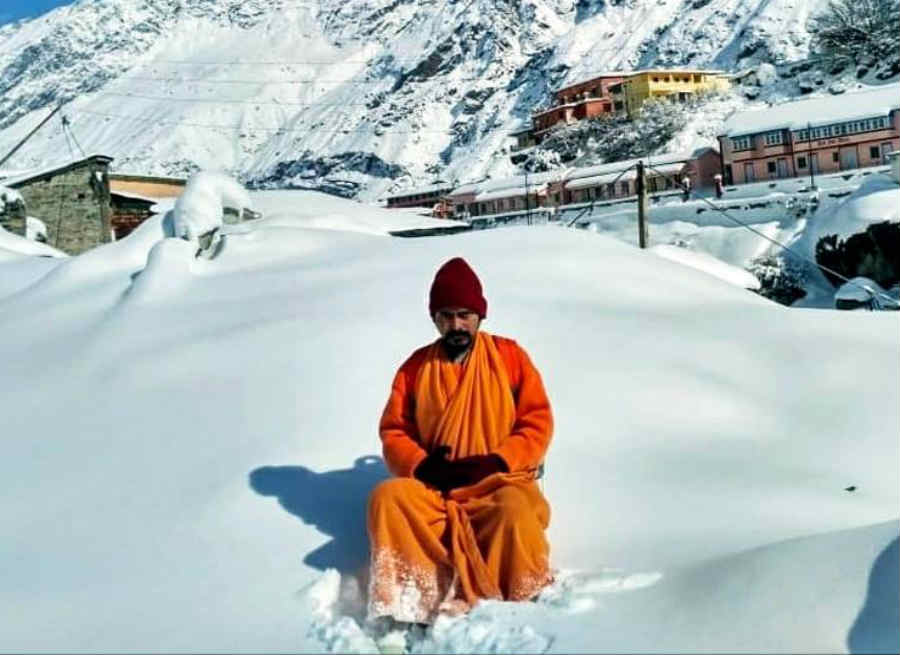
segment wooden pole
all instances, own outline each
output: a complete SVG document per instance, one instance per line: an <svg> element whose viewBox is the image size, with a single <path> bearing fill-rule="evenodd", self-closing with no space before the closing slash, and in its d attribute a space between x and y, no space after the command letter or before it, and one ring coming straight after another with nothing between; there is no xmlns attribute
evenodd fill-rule
<svg viewBox="0 0 900 655"><path fill-rule="evenodd" d="M642 160L637 162L637 192L638 214L639 242L639 247L643 249L647 248L648 236L646 217L647 211L647 195L644 164Z"/></svg>
<svg viewBox="0 0 900 655"><path fill-rule="evenodd" d="M62 108L61 103L45 118L33 129L10 151L0 160L0 167L16 153L30 138Z"/></svg>

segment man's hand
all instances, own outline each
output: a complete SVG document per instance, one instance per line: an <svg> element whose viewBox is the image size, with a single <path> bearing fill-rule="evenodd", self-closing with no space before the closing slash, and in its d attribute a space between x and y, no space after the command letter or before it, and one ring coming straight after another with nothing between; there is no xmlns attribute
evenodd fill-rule
<svg viewBox="0 0 900 655"><path fill-rule="evenodd" d="M509 472L509 467L500 455L494 454L468 456L449 463L453 470L454 487L459 487L473 485L492 474Z"/></svg>
<svg viewBox="0 0 900 655"><path fill-rule="evenodd" d="M413 476L423 482L445 492L457 485L453 481L455 477L453 469L454 464L447 460L447 456L451 451L450 446L440 446L430 453L426 457L415 469Z"/></svg>

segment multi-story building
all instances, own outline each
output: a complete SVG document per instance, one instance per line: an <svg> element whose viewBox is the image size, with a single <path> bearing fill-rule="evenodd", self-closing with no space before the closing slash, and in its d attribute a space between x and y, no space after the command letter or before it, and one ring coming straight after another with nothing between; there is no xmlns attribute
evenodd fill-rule
<svg viewBox="0 0 900 655"><path fill-rule="evenodd" d="M559 124L569 124L592 117L612 113L613 105L609 90L610 86L621 82L625 73L619 72L609 72L594 77L588 80L560 88L554 93L553 106L534 113L532 117L534 139L539 142L547 131Z"/></svg>
<svg viewBox="0 0 900 655"><path fill-rule="evenodd" d="M411 189L395 194L387 196L387 208L419 207L432 208L441 202L453 188L452 183L438 181L433 184L425 187Z"/></svg>
<svg viewBox="0 0 900 655"><path fill-rule="evenodd" d="M610 91L614 112L624 111L629 117L633 117L643 104L650 99L670 96L680 101L688 99L690 95L706 91L727 91L730 86L729 78L721 71L696 69L648 69L627 74L620 84L611 85Z"/></svg>
<svg viewBox="0 0 900 655"><path fill-rule="evenodd" d="M721 146L723 174L726 184L742 183L831 172L887 164L889 153L900 149L900 84L890 84L871 90L783 103L760 110L735 113L726 121L723 134L718 137Z"/></svg>

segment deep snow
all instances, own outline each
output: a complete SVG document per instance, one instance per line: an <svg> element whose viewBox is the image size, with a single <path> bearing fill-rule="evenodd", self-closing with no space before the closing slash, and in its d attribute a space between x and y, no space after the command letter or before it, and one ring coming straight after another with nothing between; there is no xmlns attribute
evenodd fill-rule
<svg viewBox="0 0 900 655"><path fill-rule="evenodd" d="M73 258L54 260L52 270L36 281L34 257L2 263L4 275L23 273L0 297L0 414L3 418L0 505L0 649L14 651L322 651L372 647L354 627L360 600L353 590L365 565L364 502L370 487L385 476L375 429L394 371L411 350L435 337L425 311L427 289L436 268L450 256L464 255L480 274L492 309L484 328L519 340L542 372L557 418L544 484L553 512L549 536L559 580L537 604L484 603L466 618L439 623L416 648L425 651L863 651L897 642L898 441L900 422L897 314L786 309L709 275L598 234L549 226L488 230L438 238L398 239L372 232L382 211L302 192L251 193L253 205L274 217L235 226L215 259L194 259L192 244L171 238L170 217L149 220L127 238Z"/></svg>

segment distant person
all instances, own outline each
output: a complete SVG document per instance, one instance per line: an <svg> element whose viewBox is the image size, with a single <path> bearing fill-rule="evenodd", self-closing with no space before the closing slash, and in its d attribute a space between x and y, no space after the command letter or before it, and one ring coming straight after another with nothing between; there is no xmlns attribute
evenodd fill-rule
<svg viewBox="0 0 900 655"><path fill-rule="evenodd" d="M686 175L682 178L681 182L683 197L683 201L685 202L689 200L691 196L691 179Z"/></svg>
<svg viewBox="0 0 900 655"><path fill-rule="evenodd" d="M535 480L552 436L553 422L550 405L539 374L524 351L515 341L478 330L488 311L479 278L463 259L455 257L439 268L430 291L429 313L441 337L414 352L398 370L379 426L384 458L395 478L379 483L371 493L368 509L368 526L371 548L371 574L369 590L369 621L387 617L401 623L431 623L438 613L460 613L480 599L524 600L533 598L551 579L548 544L544 532L549 522L550 509Z"/></svg>
<svg viewBox="0 0 900 655"><path fill-rule="evenodd" d="M722 176L721 174L715 174L714 177L715 194L717 199L721 199L724 194L724 188Z"/></svg>

